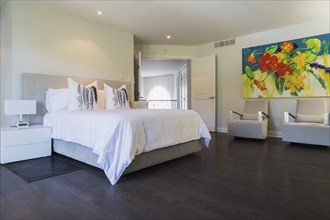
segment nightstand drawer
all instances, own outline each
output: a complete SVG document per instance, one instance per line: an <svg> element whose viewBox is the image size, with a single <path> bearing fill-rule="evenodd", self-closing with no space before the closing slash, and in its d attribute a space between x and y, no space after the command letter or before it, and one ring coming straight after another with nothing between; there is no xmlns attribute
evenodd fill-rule
<svg viewBox="0 0 330 220"><path fill-rule="evenodd" d="M12 162L24 160L41 157L50 156L51 154L51 141L46 142L30 144L21 145L17 146L10 146L4 147L2 148L1 157L1 162L2 164Z"/></svg>
<svg viewBox="0 0 330 220"><path fill-rule="evenodd" d="M34 128L30 127L32 128L22 129L12 129L4 131L1 132L1 146L3 147L21 145L25 145L34 143L49 142L51 139L51 128L49 127L42 127Z"/></svg>

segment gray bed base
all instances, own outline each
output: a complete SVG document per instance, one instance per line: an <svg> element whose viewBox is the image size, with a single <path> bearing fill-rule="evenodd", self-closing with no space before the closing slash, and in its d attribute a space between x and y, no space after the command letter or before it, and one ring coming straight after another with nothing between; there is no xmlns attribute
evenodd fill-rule
<svg viewBox="0 0 330 220"><path fill-rule="evenodd" d="M141 154L136 156L130 165L128 166L123 174L127 174L152 166L174 159L191 154L197 152L201 151L201 140L195 140L188 142L184 143L147 152ZM98 168L101 168L97 161L98 155L92 152L92 148L91 148L78 144L57 139L53 139L53 151L55 152L85 163Z"/></svg>
<svg viewBox="0 0 330 220"><path fill-rule="evenodd" d="M22 73L22 98L27 100L32 99L37 101L37 115L30 117L30 124L42 124L44 114L46 113L45 104L46 91L50 88L67 88L67 76L57 76L44 74ZM127 168L124 173L125 174L129 173L174 159L196 152L201 151L201 139L163 148L137 155L130 165ZM91 148L81 145L56 139L53 139L53 151L63 155L91 165L100 168L96 161L97 161L97 155L93 153ZM88 84L96 80L98 83L98 89L103 89L103 82L118 89L125 82L130 99L131 93L130 82L85 78L71 77L71 78L80 83L84 84Z"/></svg>

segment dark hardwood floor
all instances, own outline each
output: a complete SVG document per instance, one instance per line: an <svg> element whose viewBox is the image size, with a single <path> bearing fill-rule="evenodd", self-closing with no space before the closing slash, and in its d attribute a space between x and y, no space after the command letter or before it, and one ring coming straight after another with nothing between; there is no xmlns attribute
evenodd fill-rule
<svg viewBox="0 0 330 220"><path fill-rule="evenodd" d="M236 139L221 133L213 133L209 149L134 173L123 176L117 184L112 186L107 179L102 170L86 166L81 170L33 182L27 183L1 165L1 219L177 219L260 219L264 220L279 219L297 220L310 219L330 219L330 151L328 147L323 147L307 145L295 145L283 142L278 138L269 138L265 141L259 141Z"/></svg>

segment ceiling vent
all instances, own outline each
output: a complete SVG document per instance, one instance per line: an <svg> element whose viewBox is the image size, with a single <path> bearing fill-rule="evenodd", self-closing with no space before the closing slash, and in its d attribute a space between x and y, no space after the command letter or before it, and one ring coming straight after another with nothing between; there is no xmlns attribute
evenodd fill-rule
<svg viewBox="0 0 330 220"><path fill-rule="evenodd" d="M226 40L214 43L214 48L222 47L232 45L236 44L235 43L235 39L228 39L230 40Z"/></svg>

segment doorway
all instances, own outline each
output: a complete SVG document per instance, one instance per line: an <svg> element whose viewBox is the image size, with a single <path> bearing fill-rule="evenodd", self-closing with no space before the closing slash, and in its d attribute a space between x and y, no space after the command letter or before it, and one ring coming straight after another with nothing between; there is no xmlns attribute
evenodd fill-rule
<svg viewBox="0 0 330 220"><path fill-rule="evenodd" d="M190 63L188 60L178 59L141 59L141 79L140 100L146 101L148 108L159 109L187 109L189 105L188 92L189 92L188 83L190 71Z"/></svg>
<svg viewBox="0 0 330 220"><path fill-rule="evenodd" d="M164 103L169 102L173 104L166 104L166 108L192 109L198 113L210 131L215 131L216 125L216 55L211 55L204 57L180 59L181 58L148 58L150 59L144 58L142 64L141 53L140 51L135 58L134 66L135 70L134 74L135 78L135 86L134 97L135 101L142 100L149 101L154 99L148 99L148 95L149 95L147 86L148 82L145 79L146 75L144 74L148 68L146 68L145 61L149 61L154 64L155 68L153 73L163 70L169 75L173 75L164 69L161 63L156 63L163 61L180 60L182 61L181 66L174 71L175 77L172 76L172 80L168 80L156 79L157 84L168 81L168 82L172 82L168 85L175 85L176 92L171 93L176 94L173 99L168 91L173 91L170 89L165 89L166 93L161 91L165 91L163 89L159 89L160 93L155 89L155 94L167 94L165 95L157 95L156 99L158 103L156 108L163 108L160 103ZM185 74L184 65L186 64L187 73ZM159 77L154 75L150 77ZM159 85L163 88L165 86Z"/></svg>

